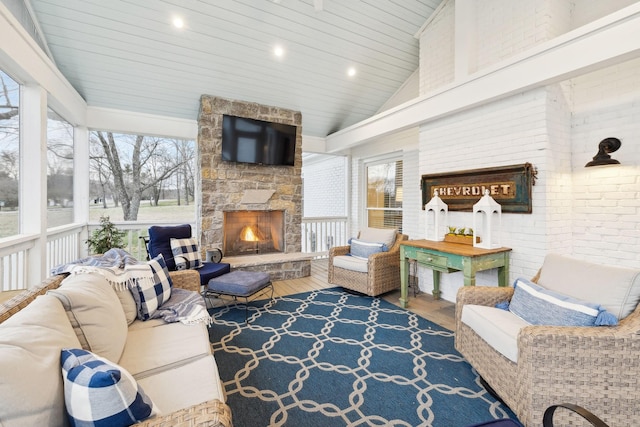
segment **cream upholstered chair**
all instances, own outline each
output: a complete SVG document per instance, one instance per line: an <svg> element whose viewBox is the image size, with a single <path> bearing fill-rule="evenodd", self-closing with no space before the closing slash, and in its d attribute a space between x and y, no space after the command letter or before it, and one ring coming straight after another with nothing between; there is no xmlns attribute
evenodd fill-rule
<svg viewBox="0 0 640 427"><path fill-rule="evenodd" d="M526 426L539 426L546 408L555 403L568 401L589 409L611 425L640 425L638 395L640 388L640 269L624 268L592 263L550 253L532 282L570 298L571 303L579 300L597 303L618 319L617 326L557 326L531 325L511 312L495 308L496 304L507 301L514 305L514 288L482 287L464 287L457 292L455 346L495 392L515 413ZM560 422L569 423L562 413L557 416Z"/></svg>
<svg viewBox="0 0 640 427"><path fill-rule="evenodd" d="M399 252L401 242L408 237L394 229L387 229L365 228L360 232L355 242L352 238L350 246L340 246L331 248L329 252L328 275L328 282L355 291L372 296L376 296L400 287L400 263ZM368 250L375 245L385 245L387 251ZM362 253L352 253L352 247L360 244L359 248L364 248ZM374 252L365 257L361 255L369 253Z"/></svg>

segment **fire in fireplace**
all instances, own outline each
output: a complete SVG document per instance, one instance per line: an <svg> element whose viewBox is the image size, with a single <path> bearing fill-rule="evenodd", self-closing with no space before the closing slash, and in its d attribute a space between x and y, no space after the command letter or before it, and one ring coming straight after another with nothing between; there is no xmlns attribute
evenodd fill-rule
<svg viewBox="0 0 640 427"><path fill-rule="evenodd" d="M224 211L223 234L223 251L226 256L232 256L284 252L284 210L255 210L251 211Z"/></svg>

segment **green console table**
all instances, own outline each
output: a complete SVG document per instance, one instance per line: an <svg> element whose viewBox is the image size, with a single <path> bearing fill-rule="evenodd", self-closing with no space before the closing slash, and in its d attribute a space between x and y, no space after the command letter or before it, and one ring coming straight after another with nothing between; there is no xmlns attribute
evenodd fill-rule
<svg viewBox="0 0 640 427"><path fill-rule="evenodd" d="M433 270L433 280L434 284L433 293L434 300L440 298L440 272L448 273L458 271L462 271L464 275L464 286L475 286L475 273L479 271L498 268L498 276L499 286L509 286L509 256L511 249L504 247L492 249L483 249L463 244L440 241L422 240L408 240L401 243L400 250L401 291L400 304L406 308L408 304L408 276L410 259L416 260L418 264Z"/></svg>

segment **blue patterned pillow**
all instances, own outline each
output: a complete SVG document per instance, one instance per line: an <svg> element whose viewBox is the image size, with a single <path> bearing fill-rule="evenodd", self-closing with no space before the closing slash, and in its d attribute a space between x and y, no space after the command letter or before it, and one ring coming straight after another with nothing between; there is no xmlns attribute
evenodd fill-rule
<svg viewBox="0 0 640 427"><path fill-rule="evenodd" d="M375 253L384 252L388 251L386 244L380 243L376 243L368 242L353 238L349 239L350 249L350 254L356 258L367 259L371 255Z"/></svg>
<svg viewBox="0 0 640 427"><path fill-rule="evenodd" d="M172 251L177 270L194 269L202 267L202 262L201 260L197 242L194 238L179 239L171 238L170 241Z"/></svg>
<svg viewBox="0 0 640 427"><path fill-rule="evenodd" d="M110 427L127 426L150 417L154 412L154 406L151 400L140 387L132 376L125 369L90 352L80 349L61 349L61 362L64 387L65 403L71 426L83 426Z"/></svg>
<svg viewBox="0 0 640 427"><path fill-rule="evenodd" d="M508 307L511 312L533 325L564 326L590 326L617 325L617 318L599 305L582 301L544 288L528 280L520 278L514 282L514 293Z"/></svg>
<svg viewBox="0 0 640 427"><path fill-rule="evenodd" d="M141 280L137 280L135 286L131 290L135 301L138 314L137 315L138 319L143 320L148 320L159 307L170 298L171 294L172 282L162 254L161 254L148 262L153 274L153 281Z"/></svg>

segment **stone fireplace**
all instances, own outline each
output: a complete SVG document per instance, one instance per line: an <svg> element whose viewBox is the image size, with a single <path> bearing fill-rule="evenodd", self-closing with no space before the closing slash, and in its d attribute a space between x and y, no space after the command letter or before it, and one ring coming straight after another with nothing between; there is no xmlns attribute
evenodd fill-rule
<svg viewBox="0 0 640 427"><path fill-rule="evenodd" d="M197 148L200 162L200 190L202 194L199 210L198 226L202 251L212 248L222 248L226 261L231 263L233 269L242 269L240 265L251 265L253 270L269 271L273 281L310 275L310 262L282 262L297 258L301 250L302 194L302 160L301 113L277 107L221 98L202 94L200 101ZM225 114L297 126L294 166L272 166L222 161L222 119ZM273 238L271 225L258 230L273 242L252 243L245 241L238 243L236 237L231 238L225 230L225 218L228 213L245 211L280 212L281 218L275 221L283 223L281 234ZM272 251L268 255L275 260L272 266L258 267L251 260L239 264L234 259L262 256L265 250Z"/></svg>
<svg viewBox="0 0 640 427"><path fill-rule="evenodd" d="M261 254L285 252L284 229L284 210L273 211L261 210L252 210L250 211L230 211L224 212L223 229L223 253L230 256Z"/></svg>

